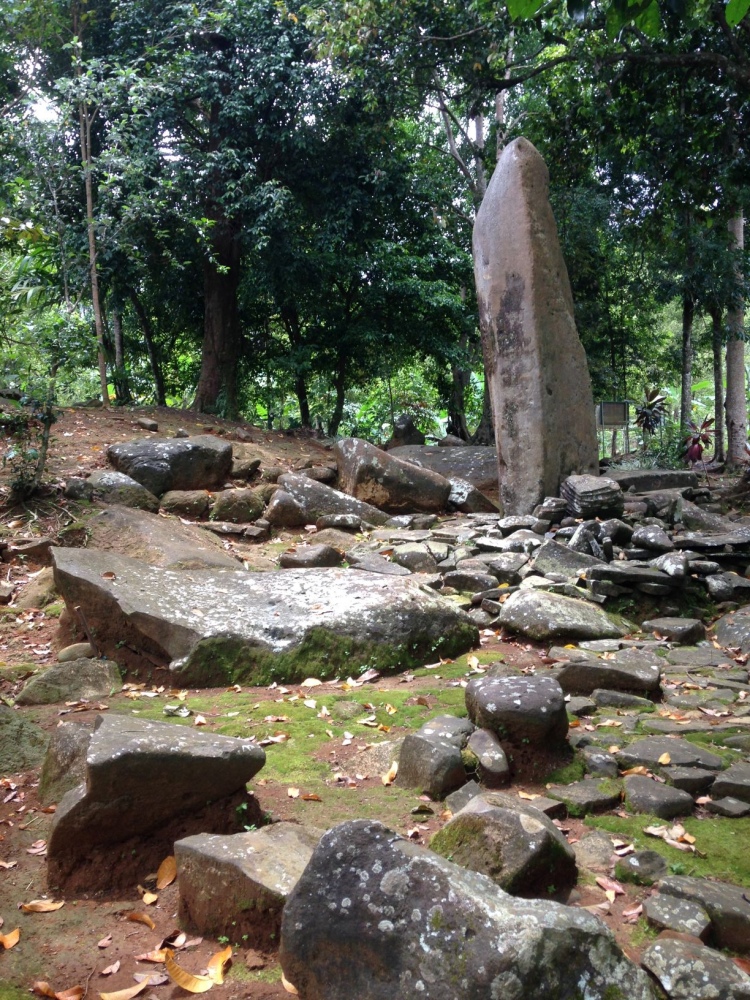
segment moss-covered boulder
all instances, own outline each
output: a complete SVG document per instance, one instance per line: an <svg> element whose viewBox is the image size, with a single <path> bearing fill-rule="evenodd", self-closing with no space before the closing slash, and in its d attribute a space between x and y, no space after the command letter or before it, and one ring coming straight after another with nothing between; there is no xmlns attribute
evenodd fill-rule
<svg viewBox="0 0 750 1000"><path fill-rule="evenodd" d="M342 670L355 674L364 666L384 670L409 669L439 655L453 657L478 644L478 630L464 612L411 577L395 578L340 569L283 570L263 573L200 569L183 572L154 567L126 557L84 549L54 549L55 581L68 606L81 606L101 652L111 656L121 641L150 659L171 664L175 683L196 687L221 685L239 680L255 684L299 680L307 676L330 677Z"/></svg>

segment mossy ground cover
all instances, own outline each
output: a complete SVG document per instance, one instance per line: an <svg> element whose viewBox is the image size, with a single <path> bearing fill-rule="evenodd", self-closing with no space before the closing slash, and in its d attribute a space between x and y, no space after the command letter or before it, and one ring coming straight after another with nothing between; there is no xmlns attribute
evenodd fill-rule
<svg viewBox="0 0 750 1000"><path fill-rule="evenodd" d="M670 874L713 877L750 888L750 818L731 820L719 817L702 819L691 817L679 820L687 832L696 838L695 847L705 857L673 848L660 839L643 833L644 827L670 825L671 822L647 816L639 816L624 818L612 815L588 816L585 822L589 825L606 830L632 842L637 849L650 849L662 854L670 867Z"/></svg>

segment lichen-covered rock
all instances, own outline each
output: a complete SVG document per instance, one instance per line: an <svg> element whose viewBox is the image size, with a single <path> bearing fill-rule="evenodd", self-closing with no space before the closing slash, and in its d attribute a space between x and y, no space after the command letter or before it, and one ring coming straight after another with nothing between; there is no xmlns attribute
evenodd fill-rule
<svg viewBox="0 0 750 1000"><path fill-rule="evenodd" d="M312 674L331 676L338 670L351 671L365 661L386 669L415 667L438 653L449 657L466 651L478 643L478 629L451 601L422 589L416 580L334 569L283 570L254 573L224 570L171 571L145 565L135 560L87 549L55 549L55 579L68 605L81 605L102 652L112 656L123 639L133 648L172 665L174 682L184 686L215 686L246 679L255 684L303 678Z"/></svg>
<svg viewBox="0 0 750 1000"><path fill-rule="evenodd" d="M38 726L30 720L22 717L10 707L0 704L0 774L7 775L37 767L43 760L49 740L47 734Z"/></svg>
<svg viewBox="0 0 750 1000"><path fill-rule="evenodd" d="M626 632L626 628L597 607L585 601L556 594L529 590L513 593L503 605L499 619L501 625L510 630L540 641L566 637L577 639L621 638Z"/></svg>
<svg viewBox="0 0 750 1000"><path fill-rule="evenodd" d="M211 513L212 520L225 521L232 523L252 523L262 516L266 504L256 490L249 488L239 488L219 492L215 495Z"/></svg>
<svg viewBox="0 0 750 1000"><path fill-rule="evenodd" d="M494 731L500 738L515 744L528 743L535 745L546 745L563 742L569 730L563 692L557 681L550 677L501 677L483 676L471 679L465 690L465 702L469 717L476 726Z"/></svg>
<svg viewBox="0 0 750 1000"><path fill-rule="evenodd" d="M211 435L199 435L183 439L167 438L141 439L111 445L107 451L107 458L117 469L143 485L152 493L159 496L170 490L220 489L231 472L232 460L232 444Z"/></svg>
<svg viewBox="0 0 750 1000"><path fill-rule="evenodd" d="M663 988L669 1000L750 1000L750 977L737 966L730 958L699 943L670 939L664 940L660 939L650 945L644 954L642 964L655 978Z"/></svg>
<svg viewBox="0 0 750 1000"><path fill-rule="evenodd" d="M59 802L65 793L74 788L85 780L86 764L86 756L92 733L92 726L83 724L70 722L61 722L52 732L42 767L39 788L39 800L44 805Z"/></svg>
<svg viewBox="0 0 750 1000"><path fill-rule="evenodd" d="M88 700L106 697L121 690L122 683L118 664L109 660L85 658L80 658L54 665L36 674L28 680L15 700L18 705L40 705L75 700Z"/></svg>
<svg viewBox="0 0 750 1000"><path fill-rule="evenodd" d="M87 481L92 493L92 499L99 499L108 504L114 504L139 509L155 513L159 507L159 502L157 497L143 485L132 477L117 471L109 470L98 470L93 472Z"/></svg>
<svg viewBox="0 0 750 1000"><path fill-rule="evenodd" d="M393 457L393 453L387 453L364 441L356 438L347 438L338 442L335 449L339 475L339 484L343 491L388 513L439 512L445 510L451 491L451 483L439 474Z"/></svg>
<svg viewBox="0 0 750 1000"><path fill-rule="evenodd" d="M439 854L471 870L487 875L503 889L513 895L531 898L548 896L552 885L557 892L575 885L577 877L575 853L563 835L544 813L515 797L497 792L486 792L471 799L431 840L430 847Z"/></svg>
<svg viewBox="0 0 750 1000"><path fill-rule="evenodd" d="M614 989L629 1000L654 1000L647 977L624 957L606 926L590 914L543 900L523 901L505 894L488 877L465 869L399 837L379 822L359 820L341 824L324 834L300 880L288 898L283 914L280 959L284 974L306 1000L393 1000L397 997L422 997L426 1000L487 1000L492 997L515 1000L537 997L565 1000L584 994L588 1000L611 1000Z"/></svg>
<svg viewBox="0 0 750 1000"><path fill-rule="evenodd" d="M207 513L209 506L209 493L205 490L174 490L166 492L161 498L160 505L165 512L189 518L199 518Z"/></svg>
<svg viewBox="0 0 750 1000"><path fill-rule="evenodd" d="M750 954L750 902L747 897L747 890L740 886L701 878L685 876L667 876L657 884L661 893L696 902L702 906L712 919L711 939L718 947L731 949L745 955Z"/></svg>

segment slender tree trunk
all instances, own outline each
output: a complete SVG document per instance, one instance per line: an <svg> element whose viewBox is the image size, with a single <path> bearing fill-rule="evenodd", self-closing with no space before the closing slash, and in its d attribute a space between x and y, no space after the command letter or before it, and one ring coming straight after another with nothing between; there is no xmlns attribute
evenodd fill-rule
<svg viewBox="0 0 750 1000"><path fill-rule="evenodd" d="M92 172L91 133L92 115L84 102L79 102L79 129L80 147L84 173L84 178L91 292L97 344L98 363L102 403L105 408L109 408L108 380L106 366L104 328L100 298L97 262L96 238L94 222Z"/></svg>
<svg viewBox="0 0 750 1000"><path fill-rule="evenodd" d="M727 312L727 325L728 337L726 353L726 373L727 463L731 468L747 462L747 453L745 449L747 438L747 420L745 386L744 305L740 290L740 283L742 279L741 267L738 261L736 266L737 298L734 304ZM744 250L744 217L741 209L729 220L728 227L735 248L739 251Z"/></svg>
<svg viewBox="0 0 750 1000"><path fill-rule="evenodd" d="M111 311L112 330L114 346L115 366L114 377L116 398L119 404L125 404L132 401L132 395L130 390L128 376L124 360L124 343L121 314L118 308Z"/></svg>
<svg viewBox="0 0 750 1000"><path fill-rule="evenodd" d="M448 415L447 432L467 441L470 437L465 412L466 402L465 398L471 375L470 369L465 365L451 364L451 394L448 407ZM468 337L464 332L459 341L459 349L466 355Z"/></svg>
<svg viewBox="0 0 750 1000"><path fill-rule="evenodd" d="M690 420L692 412L692 377L693 355L693 326L695 306L692 295L684 291L683 296L682 323L682 355L681 388L680 423L681 428L685 428Z"/></svg>
<svg viewBox="0 0 750 1000"><path fill-rule="evenodd" d="M335 403L334 410L329 423L328 436L335 437L338 433L339 428L343 418L347 380L348 356L341 352L338 357L338 361L334 383L335 393Z"/></svg>
<svg viewBox="0 0 750 1000"><path fill-rule="evenodd" d="M294 390L297 397L300 411L300 423L303 428L312 428L308 393L304 374L298 362L295 371L295 381ZM299 352L302 347L302 338L297 310L292 307L281 307L281 318L287 332L293 351Z"/></svg>
<svg viewBox="0 0 750 1000"><path fill-rule="evenodd" d="M486 370L484 376L484 385L483 406L482 415L478 426L471 438L471 443L477 445L485 445L490 446L495 444L494 424L491 403L491 399Z"/></svg>
<svg viewBox="0 0 750 1000"><path fill-rule="evenodd" d="M166 406L166 396L163 375L156 345L154 339L150 320L147 313L134 288L129 290L129 295L140 324L146 346L153 377L156 403L160 406Z"/></svg>
<svg viewBox="0 0 750 1000"><path fill-rule="evenodd" d="M723 463L725 456L724 429L724 390L723 367L723 321L722 310L717 306L712 306L710 310L712 326L713 369L715 402L714 406L714 461Z"/></svg>
<svg viewBox="0 0 750 1000"><path fill-rule="evenodd" d="M193 407L200 412L215 410L223 389L225 396L225 416L235 417L237 410L237 367L239 359L239 329L238 293L240 265L240 248L235 227L228 219L218 219L212 231L212 256L204 262L204 331L202 349L201 370Z"/></svg>

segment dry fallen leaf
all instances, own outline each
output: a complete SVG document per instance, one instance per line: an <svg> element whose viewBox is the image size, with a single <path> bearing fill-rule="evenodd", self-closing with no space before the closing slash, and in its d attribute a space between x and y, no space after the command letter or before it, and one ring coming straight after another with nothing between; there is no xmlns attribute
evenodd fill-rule
<svg viewBox="0 0 750 1000"><path fill-rule="evenodd" d="M37 995L54 998L55 996L55 992L47 981L37 981L32 984L31 991Z"/></svg>
<svg viewBox="0 0 750 1000"><path fill-rule="evenodd" d="M318 686L324 682L316 678L310 677L301 682L300 687L305 688L310 688Z"/></svg>
<svg viewBox="0 0 750 1000"><path fill-rule="evenodd" d="M126 920L133 922L136 922L144 924L152 930L154 930L156 926L153 920L145 913L135 911L131 911L126 915Z"/></svg>
<svg viewBox="0 0 750 1000"><path fill-rule="evenodd" d="M607 893L612 892L616 895L621 895L625 893L625 891L621 884L614 880L605 876L600 876L596 878L596 883L600 888L604 889Z"/></svg>
<svg viewBox="0 0 750 1000"><path fill-rule="evenodd" d="M224 971L225 967L232 957L232 947L228 945L223 950L212 955L207 964L208 974L218 986L224 983Z"/></svg>
<svg viewBox="0 0 750 1000"><path fill-rule="evenodd" d="M287 796L293 799L299 798L300 794L300 788L291 787L287 789Z"/></svg>
<svg viewBox="0 0 750 1000"><path fill-rule="evenodd" d="M389 786L395 781L398 771L398 761L393 761L388 772L381 777L382 784L385 786Z"/></svg>
<svg viewBox="0 0 750 1000"><path fill-rule="evenodd" d="M540 795L526 792L521 790L517 792L519 798L531 801L541 797Z"/></svg>
<svg viewBox="0 0 750 1000"><path fill-rule="evenodd" d="M133 977L138 983L145 982L152 986L156 986L165 984L169 982L169 977L161 972L153 971L146 973L135 973Z"/></svg>
<svg viewBox="0 0 750 1000"><path fill-rule="evenodd" d="M79 1000L83 996L85 991L83 986L78 985L61 991L55 992L54 997L55 995L56 1000Z"/></svg>
<svg viewBox="0 0 750 1000"><path fill-rule="evenodd" d="M135 956L135 960L141 962L150 962L160 964L165 962L166 954L166 949L159 949Z"/></svg>
<svg viewBox="0 0 750 1000"><path fill-rule="evenodd" d="M215 984L215 980L209 976L197 976L181 968L174 960L172 951L167 948L165 959L165 964L166 970L171 980L187 991L193 993L201 993L206 992L212 988Z"/></svg>
<svg viewBox="0 0 750 1000"><path fill-rule="evenodd" d="M20 938L20 928L17 928L5 935L0 935L0 944L5 950L9 950L17 944Z"/></svg>
<svg viewBox="0 0 750 1000"><path fill-rule="evenodd" d="M146 905L152 905L158 901L158 896L156 893L145 891L142 897L142 902Z"/></svg>
<svg viewBox="0 0 750 1000"><path fill-rule="evenodd" d="M97 943L97 947L101 949L107 948L112 942L112 934L110 933L103 938Z"/></svg>
<svg viewBox="0 0 750 1000"><path fill-rule="evenodd" d="M323 801L321 797L314 793L306 793L301 796L302 801L322 802Z"/></svg>
<svg viewBox="0 0 750 1000"><path fill-rule="evenodd" d="M101 971L100 975L105 976L116 974L119 970L121 963L119 959Z"/></svg>
<svg viewBox="0 0 750 1000"><path fill-rule="evenodd" d="M288 981L282 971L281 976L281 982L284 989L287 992L294 995L298 995L298 990L293 984Z"/></svg>
<svg viewBox="0 0 750 1000"><path fill-rule="evenodd" d="M148 978L134 986L113 992L99 994L100 1000L130 1000L140 993L150 985Z"/></svg>
<svg viewBox="0 0 750 1000"><path fill-rule="evenodd" d="M664 752L658 759L658 763L661 765L667 765L671 763L671 756L668 752Z"/></svg>
<svg viewBox="0 0 750 1000"><path fill-rule="evenodd" d="M198 727L205 726L207 722L206 718L202 715L199 714L195 716L194 722L194 726Z"/></svg>
<svg viewBox="0 0 750 1000"><path fill-rule="evenodd" d="M397 713L397 710L392 704L388 703L385 705L385 709L388 715L393 715Z"/></svg>
<svg viewBox="0 0 750 1000"><path fill-rule="evenodd" d="M26 913L41 913L52 912L58 910L65 905L64 901L58 901L39 899L41 900L33 900L28 903L19 904L19 908Z"/></svg>
<svg viewBox="0 0 750 1000"><path fill-rule="evenodd" d="M177 873L176 857L169 855L161 863L157 871L156 889L160 890L164 889L175 880Z"/></svg>

